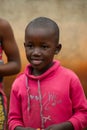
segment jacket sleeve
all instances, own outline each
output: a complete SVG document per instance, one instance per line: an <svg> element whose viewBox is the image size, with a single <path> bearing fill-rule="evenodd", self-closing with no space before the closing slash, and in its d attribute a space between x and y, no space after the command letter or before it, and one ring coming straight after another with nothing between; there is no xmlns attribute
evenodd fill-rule
<svg viewBox="0 0 87 130"><path fill-rule="evenodd" d="M69 120L73 125L75 130L81 130L87 126L87 100L82 86L79 79L77 78L76 80L71 82L70 92L70 96L72 101L72 105L73 107L72 108L73 114L71 118Z"/></svg>
<svg viewBox="0 0 87 130"><path fill-rule="evenodd" d="M21 100L20 102L21 99L19 94L19 90L17 89L19 89L17 85L18 85L15 81L12 86L10 98L9 112L8 115L8 124L9 130L15 130L13 129L17 126L23 126L22 116L21 107Z"/></svg>

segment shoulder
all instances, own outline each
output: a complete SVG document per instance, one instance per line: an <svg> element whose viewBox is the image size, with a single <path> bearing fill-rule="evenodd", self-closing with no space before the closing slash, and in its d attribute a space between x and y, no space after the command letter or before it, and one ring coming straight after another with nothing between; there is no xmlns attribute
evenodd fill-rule
<svg viewBox="0 0 87 130"><path fill-rule="evenodd" d="M14 81L12 85L12 89L16 89L20 88L21 85L21 87L25 85L26 81L26 75L24 73L20 73L19 76L18 74Z"/></svg>
<svg viewBox="0 0 87 130"><path fill-rule="evenodd" d="M60 77L68 80L68 79L72 80L70 79L77 79L78 77L76 73L75 74L74 70L71 69L66 67L67 66L65 66L61 64L60 63L59 61L55 61L56 64L54 65L57 66L55 70L56 70L56 75L60 75Z"/></svg>
<svg viewBox="0 0 87 130"><path fill-rule="evenodd" d="M72 70L68 68L64 68L64 73L66 77L66 80L69 80L72 87L76 86L78 89L78 87L82 87L82 86L79 76L76 74L78 73L76 73Z"/></svg>
<svg viewBox="0 0 87 130"><path fill-rule="evenodd" d="M69 68L67 68L63 66L61 66L62 74L66 77L71 79L75 79L75 80L79 78L78 75L74 72L75 71Z"/></svg>
<svg viewBox="0 0 87 130"><path fill-rule="evenodd" d="M0 18L0 28L5 28L10 27L10 24L7 20L3 19Z"/></svg>
<svg viewBox="0 0 87 130"><path fill-rule="evenodd" d="M77 92L79 91L77 90L82 91L83 87L79 77L74 71L70 69L65 67L61 67L60 79L61 79L64 84L67 84L72 92Z"/></svg>
<svg viewBox="0 0 87 130"><path fill-rule="evenodd" d="M10 34L14 31L13 30L10 23L6 20L4 19L0 19L0 36L3 37L5 35Z"/></svg>
<svg viewBox="0 0 87 130"><path fill-rule="evenodd" d="M26 77L25 73L21 73L19 74L18 74L15 80L15 82L24 81Z"/></svg>

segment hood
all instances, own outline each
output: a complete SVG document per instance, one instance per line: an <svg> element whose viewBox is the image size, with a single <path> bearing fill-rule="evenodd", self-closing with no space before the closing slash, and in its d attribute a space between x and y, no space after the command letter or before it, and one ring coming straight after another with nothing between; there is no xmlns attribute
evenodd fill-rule
<svg viewBox="0 0 87 130"><path fill-rule="evenodd" d="M24 72L27 77L32 79L41 80L46 78L46 79L51 77L53 74L54 76L54 74L56 71L60 66L60 62L55 60L56 61L52 61L54 62L53 66L50 67L47 71L42 74L38 76L35 76L31 74L31 70L32 66L30 64L26 66L25 71Z"/></svg>

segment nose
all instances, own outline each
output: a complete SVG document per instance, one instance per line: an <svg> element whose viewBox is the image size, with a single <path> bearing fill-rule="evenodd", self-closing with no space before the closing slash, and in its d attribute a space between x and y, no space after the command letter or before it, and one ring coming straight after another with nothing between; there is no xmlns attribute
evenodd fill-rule
<svg viewBox="0 0 87 130"><path fill-rule="evenodd" d="M40 55L41 53L41 52L40 48L34 48L33 53L33 55Z"/></svg>

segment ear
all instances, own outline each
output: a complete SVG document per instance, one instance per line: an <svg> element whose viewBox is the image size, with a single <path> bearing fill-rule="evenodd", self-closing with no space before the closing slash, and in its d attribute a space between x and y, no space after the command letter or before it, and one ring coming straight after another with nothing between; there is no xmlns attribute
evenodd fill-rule
<svg viewBox="0 0 87 130"><path fill-rule="evenodd" d="M62 47L62 46L59 42L56 47L55 54L58 54L60 51Z"/></svg>
<svg viewBox="0 0 87 130"><path fill-rule="evenodd" d="M25 41L24 43L24 48L25 46Z"/></svg>

